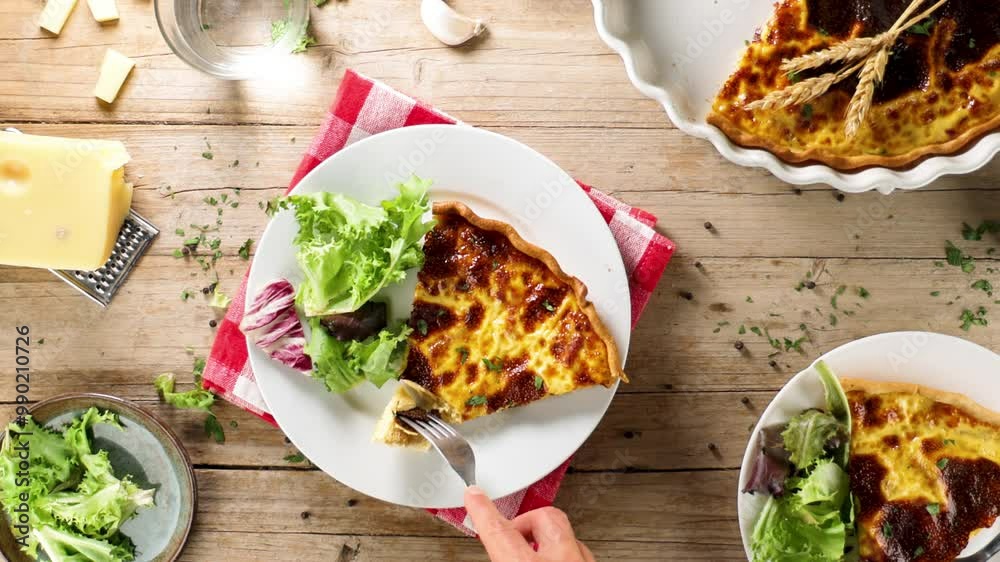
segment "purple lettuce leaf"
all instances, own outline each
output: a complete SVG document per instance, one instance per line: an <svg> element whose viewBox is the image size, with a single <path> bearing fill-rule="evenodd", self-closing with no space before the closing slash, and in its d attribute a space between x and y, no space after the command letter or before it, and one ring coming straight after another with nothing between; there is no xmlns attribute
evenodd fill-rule
<svg viewBox="0 0 1000 562"><path fill-rule="evenodd" d="M305 351L306 338L303 326L295 308L295 289L290 282L284 279L279 279L268 284L258 292L240 324L240 330L256 345L267 353L272 359L302 372L312 371L312 363Z"/></svg>

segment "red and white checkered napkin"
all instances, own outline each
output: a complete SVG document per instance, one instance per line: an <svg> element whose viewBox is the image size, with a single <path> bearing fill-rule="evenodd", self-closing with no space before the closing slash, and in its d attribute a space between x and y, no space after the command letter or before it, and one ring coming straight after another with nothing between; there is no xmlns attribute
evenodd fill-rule
<svg viewBox="0 0 1000 562"><path fill-rule="evenodd" d="M345 75L331 109L293 177L289 190L322 161L351 143L390 129L418 124L455 124L456 120L383 84L348 70ZM619 246L630 281L633 327L640 316L674 251L674 243L654 231L656 217L646 211L628 206L595 189L580 183L581 187L592 200L608 224ZM237 328L243 316L247 281L246 277L220 326L204 372L204 387L277 426L261 395L249 363L246 338ZM555 471L526 489L496 501L497 506L508 517L551 504L569 464L568 460ZM466 510L459 508L430 511L469 534L473 534L466 522Z"/></svg>

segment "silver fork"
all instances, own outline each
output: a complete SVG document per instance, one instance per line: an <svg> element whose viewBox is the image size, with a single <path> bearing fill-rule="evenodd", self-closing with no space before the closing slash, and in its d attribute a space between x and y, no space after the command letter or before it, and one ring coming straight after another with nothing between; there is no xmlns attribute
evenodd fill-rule
<svg viewBox="0 0 1000 562"><path fill-rule="evenodd" d="M463 437L451 426L432 414L428 413L420 419L397 415L398 419L413 429L430 442L468 486L476 485L476 472L474 452L467 440Z"/></svg>
<svg viewBox="0 0 1000 562"><path fill-rule="evenodd" d="M956 562L987 562L1000 552L1000 535L998 535L985 547L979 552L971 556L957 559Z"/></svg>

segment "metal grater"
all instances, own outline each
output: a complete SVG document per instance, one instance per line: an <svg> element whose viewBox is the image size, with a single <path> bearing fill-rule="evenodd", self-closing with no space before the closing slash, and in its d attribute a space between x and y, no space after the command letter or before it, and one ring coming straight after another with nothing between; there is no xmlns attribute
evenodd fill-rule
<svg viewBox="0 0 1000 562"><path fill-rule="evenodd" d="M106 263L96 271L64 270L49 270L57 276L103 307L108 306L116 293L159 232L152 224L133 210L131 210L119 233L111 255Z"/></svg>
<svg viewBox="0 0 1000 562"><path fill-rule="evenodd" d="M64 270L49 270L55 275L101 306L106 308L160 231L151 223L131 209L120 230L111 255L106 263L96 271ZM21 133L15 128L6 128L8 132Z"/></svg>

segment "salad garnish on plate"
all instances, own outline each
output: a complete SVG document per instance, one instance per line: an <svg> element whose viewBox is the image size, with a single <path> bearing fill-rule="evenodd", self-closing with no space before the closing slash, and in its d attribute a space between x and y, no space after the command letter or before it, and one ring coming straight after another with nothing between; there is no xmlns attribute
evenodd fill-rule
<svg viewBox="0 0 1000 562"><path fill-rule="evenodd" d="M766 494L768 498L754 526L751 541L754 562L769 562L784 560L840 561L854 535L854 507L847 470L850 451L851 417L848 402L838 379L822 361L816 367L825 388L826 408L805 410L784 424L763 429L759 438L759 451L744 492L752 494Z"/></svg>
<svg viewBox="0 0 1000 562"><path fill-rule="evenodd" d="M331 392L344 393L366 380L378 387L400 376L405 358L406 339L411 330L403 323L388 325L388 304L378 299L379 291L406 278L406 272L423 264L422 239L434 223L421 220L429 210L427 190L431 182L415 177L398 185L399 195L376 206L367 205L338 193L323 192L290 196L279 200L278 209L294 211L299 230L295 239L296 259L305 278L297 289L286 279L275 280L258 292L240 326L241 330L273 359L321 380ZM308 337L296 309L301 310L311 330Z"/></svg>

